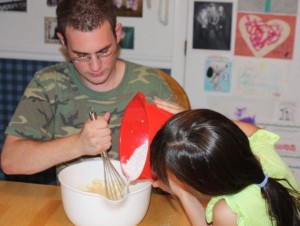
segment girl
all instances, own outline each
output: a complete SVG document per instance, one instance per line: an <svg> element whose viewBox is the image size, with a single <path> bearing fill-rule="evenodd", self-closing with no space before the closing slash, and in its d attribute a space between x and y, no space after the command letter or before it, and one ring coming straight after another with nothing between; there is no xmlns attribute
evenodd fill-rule
<svg viewBox="0 0 300 226"><path fill-rule="evenodd" d="M206 109L199 109L195 110L186 110L175 115L158 131L151 144L150 160L152 170L157 179L152 185L159 187L177 197L181 202L190 220L193 225L207 225L212 224L216 226L222 225L231 226L270 226L295 226L300 225L299 213L300 209L299 204L300 198L298 185L287 165L283 162L275 150L274 145L279 136L250 124L239 122L233 122L219 113Z"/></svg>

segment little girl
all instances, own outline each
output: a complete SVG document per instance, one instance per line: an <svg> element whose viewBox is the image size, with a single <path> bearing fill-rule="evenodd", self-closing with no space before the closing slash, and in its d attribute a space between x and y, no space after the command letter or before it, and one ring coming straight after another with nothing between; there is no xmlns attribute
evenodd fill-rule
<svg viewBox="0 0 300 226"><path fill-rule="evenodd" d="M235 226L299 226L300 201L299 188L295 179L290 170L277 153L274 145L280 137L268 131L243 122L234 122L217 112L205 109L183 111L175 115L158 131L151 144L150 160L152 170L158 181L153 182L154 187L159 187L177 197L181 202L190 220L192 225Z"/></svg>

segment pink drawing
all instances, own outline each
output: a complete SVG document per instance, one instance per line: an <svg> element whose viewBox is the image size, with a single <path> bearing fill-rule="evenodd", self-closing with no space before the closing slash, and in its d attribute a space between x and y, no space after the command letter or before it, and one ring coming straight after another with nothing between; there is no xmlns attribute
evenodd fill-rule
<svg viewBox="0 0 300 226"><path fill-rule="evenodd" d="M292 59L293 53L294 38L296 18L292 16L279 15L265 14L256 14L238 13L238 22L236 38L236 43L235 54L249 56L253 55L256 57L268 57L273 58Z"/></svg>
<svg viewBox="0 0 300 226"><path fill-rule="evenodd" d="M262 49L266 46L270 46L275 43L279 41L282 34L283 28L280 24L275 22L270 24L266 23L261 20L257 20L255 17L252 21L249 16L247 16L246 19L245 27L246 27L249 38L253 47L258 51Z"/></svg>
<svg viewBox="0 0 300 226"><path fill-rule="evenodd" d="M273 50L286 40L290 33L290 28L289 24L284 21L279 19L275 19L264 22L263 19L256 15L245 15L240 19L239 24L239 29L243 38L251 51L256 57L262 57L268 53Z"/></svg>

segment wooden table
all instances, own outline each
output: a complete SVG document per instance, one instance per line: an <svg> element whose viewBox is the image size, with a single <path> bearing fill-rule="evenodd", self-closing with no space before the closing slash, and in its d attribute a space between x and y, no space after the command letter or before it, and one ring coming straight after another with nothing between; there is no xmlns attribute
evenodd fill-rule
<svg viewBox="0 0 300 226"><path fill-rule="evenodd" d="M69 226L73 225L67 217L64 211L61 199L60 186L33 184L29 183L25 183L4 181L0 181L0 225L15 226L40 226L44 225L51 226ZM186 216L178 201L172 199L167 195L152 193L151 198L150 205L146 215L143 220L138 226L181 226L190 225Z"/></svg>

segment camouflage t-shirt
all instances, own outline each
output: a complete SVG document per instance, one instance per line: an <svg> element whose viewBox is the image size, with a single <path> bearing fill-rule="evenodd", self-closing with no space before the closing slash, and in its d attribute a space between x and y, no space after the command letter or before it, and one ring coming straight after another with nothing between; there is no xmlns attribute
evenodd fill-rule
<svg viewBox="0 0 300 226"><path fill-rule="evenodd" d="M173 99L170 89L165 80L151 68L125 61L126 66L123 78L120 84L112 90L107 92L97 92L90 89L83 84L79 77L78 73L73 64L69 62L65 62L50 66L38 71L28 85L5 132L6 135L12 135L33 140L45 141L67 136L77 133L80 131L85 121L89 119L88 112L90 107L94 108L98 115L102 115L106 112L110 112L111 116L109 125L112 131L113 137L113 143L109 155L113 158L118 158L118 151L119 131L123 113L127 105L137 92L141 92L147 97L147 101L152 101L155 96L165 99Z"/></svg>

